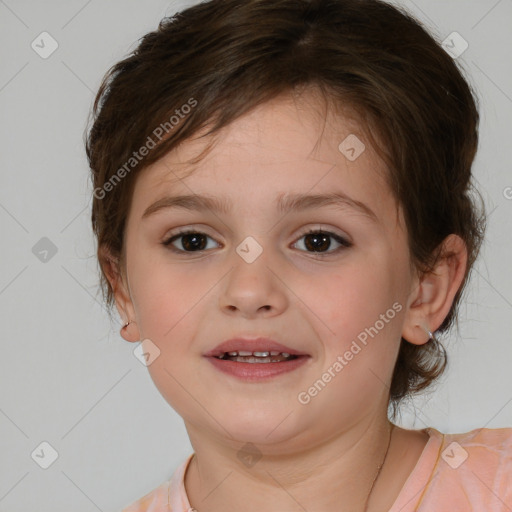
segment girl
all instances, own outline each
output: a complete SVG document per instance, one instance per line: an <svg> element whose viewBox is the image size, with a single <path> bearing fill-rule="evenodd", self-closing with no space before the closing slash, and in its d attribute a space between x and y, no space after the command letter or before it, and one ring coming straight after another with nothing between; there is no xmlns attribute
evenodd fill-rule
<svg viewBox="0 0 512 512"><path fill-rule="evenodd" d="M401 401L433 383L442 374L447 357L436 335L450 329L481 244L485 220L472 195L471 169L478 142L478 112L472 91L452 59L411 16L379 0L209 0L163 20L157 30L146 35L132 55L115 65L106 76L94 103L94 122L86 141L94 189L92 217L106 302L116 306L124 324L120 334L129 342L142 341L140 354L162 396L183 417L194 451L168 481L123 510L127 512L341 511L512 511L512 429L478 429L462 434L445 435L433 428L407 430L392 424Z"/></svg>

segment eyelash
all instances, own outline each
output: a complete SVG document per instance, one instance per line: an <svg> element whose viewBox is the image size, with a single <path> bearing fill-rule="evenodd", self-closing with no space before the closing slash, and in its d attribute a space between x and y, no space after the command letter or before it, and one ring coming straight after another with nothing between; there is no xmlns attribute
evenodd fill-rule
<svg viewBox="0 0 512 512"><path fill-rule="evenodd" d="M341 245L337 248L335 250L322 253L323 252L307 251L300 251L303 252L307 252L321 258L330 256L339 252L352 246L353 244L339 235L335 233L318 229L311 229L299 236L298 240L310 234L319 234L328 235ZM179 249L177 249L170 244L174 241L188 234L193 234L204 235L209 238L213 238L203 232L192 229L185 229L174 234L169 238L162 242L162 244L174 253L185 254L201 253L206 250L190 251L186 251Z"/></svg>

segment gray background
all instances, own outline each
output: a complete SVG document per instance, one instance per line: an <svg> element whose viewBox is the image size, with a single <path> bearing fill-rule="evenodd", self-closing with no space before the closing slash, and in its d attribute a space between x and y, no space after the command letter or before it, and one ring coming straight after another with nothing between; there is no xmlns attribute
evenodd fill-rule
<svg viewBox="0 0 512 512"><path fill-rule="evenodd" d="M145 368L133 354L135 346L119 337L119 326L110 324L99 293L90 220L91 190L82 139L93 97L106 70L134 47L140 37L157 26L159 19L195 2L74 0L70 1L0 0L0 164L1 168L0 207L1 244L0 297L2 352L0 363L0 512L40 511L69 512L117 511L162 483L192 450L181 419L163 400ZM459 59L478 92L482 111L481 144L474 169L490 214L486 242L461 312L460 331L454 330L446 341L451 363L447 374L431 394L418 398L404 409L400 424L410 428L433 426L445 432L461 432L480 427L496 428L512 426L511 332L512 328L512 245L511 241L512 185L510 154L512 131L511 0L475 1L405 0L401 3L421 19L440 41L456 30L470 45ZM60 46L51 56L44 60L30 46L42 31L48 31ZM47 469L42 469L30 455L45 440L58 452L58 459ZM42 237L48 238L58 252L44 256Z"/></svg>

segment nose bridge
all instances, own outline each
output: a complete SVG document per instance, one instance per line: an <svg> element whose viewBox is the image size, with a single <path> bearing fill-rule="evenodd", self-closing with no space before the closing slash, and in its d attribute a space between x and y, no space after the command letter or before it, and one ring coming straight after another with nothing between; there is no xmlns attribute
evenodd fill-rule
<svg viewBox="0 0 512 512"><path fill-rule="evenodd" d="M248 236L236 247L235 251L242 260L249 265L251 265L259 259L266 259L261 257L264 251L263 244L267 243L266 249L264 250L268 252L268 237L263 241L263 237L259 237L260 241L258 241L254 236Z"/></svg>
<svg viewBox="0 0 512 512"><path fill-rule="evenodd" d="M222 308L236 309L247 315L254 314L261 308L265 310L281 310L285 302L285 297L279 281L275 276L276 271L272 270L271 257L273 251L268 245L272 237L261 237L259 242L254 236L248 236L236 246L232 259L232 269L223 288L220 304ZM266 242L265 248L262 246Z"/></svg>
<svg viewBox="0 0 512 512"><path fill-rule="evenodd" d="M241 278L250 282L258 283L262 284L265 279L265 275L268 271L267 266L270 266L269 256L272 250L269 246L269 238L259 237L257 238L251 235L243 239L235 248L233 259L233 263L234 267L232 273L232 277Z"/></svg>

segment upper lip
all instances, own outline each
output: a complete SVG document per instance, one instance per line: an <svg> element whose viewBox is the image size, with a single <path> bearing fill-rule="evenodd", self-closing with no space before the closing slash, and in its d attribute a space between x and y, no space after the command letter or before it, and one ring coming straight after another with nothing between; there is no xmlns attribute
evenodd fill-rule
<svg viewBox="0 0 512 512"><path fill-rule="evenodd" d="M302 355L308 355L271 339L262 337L256 338L251 338L237 337L225 341L216 346L215 348L205 353L204 356L209 357L218 357L226 352L243 351L248 351L252 352L259 351L277 351L286 353L297 356Z"/></svg>

